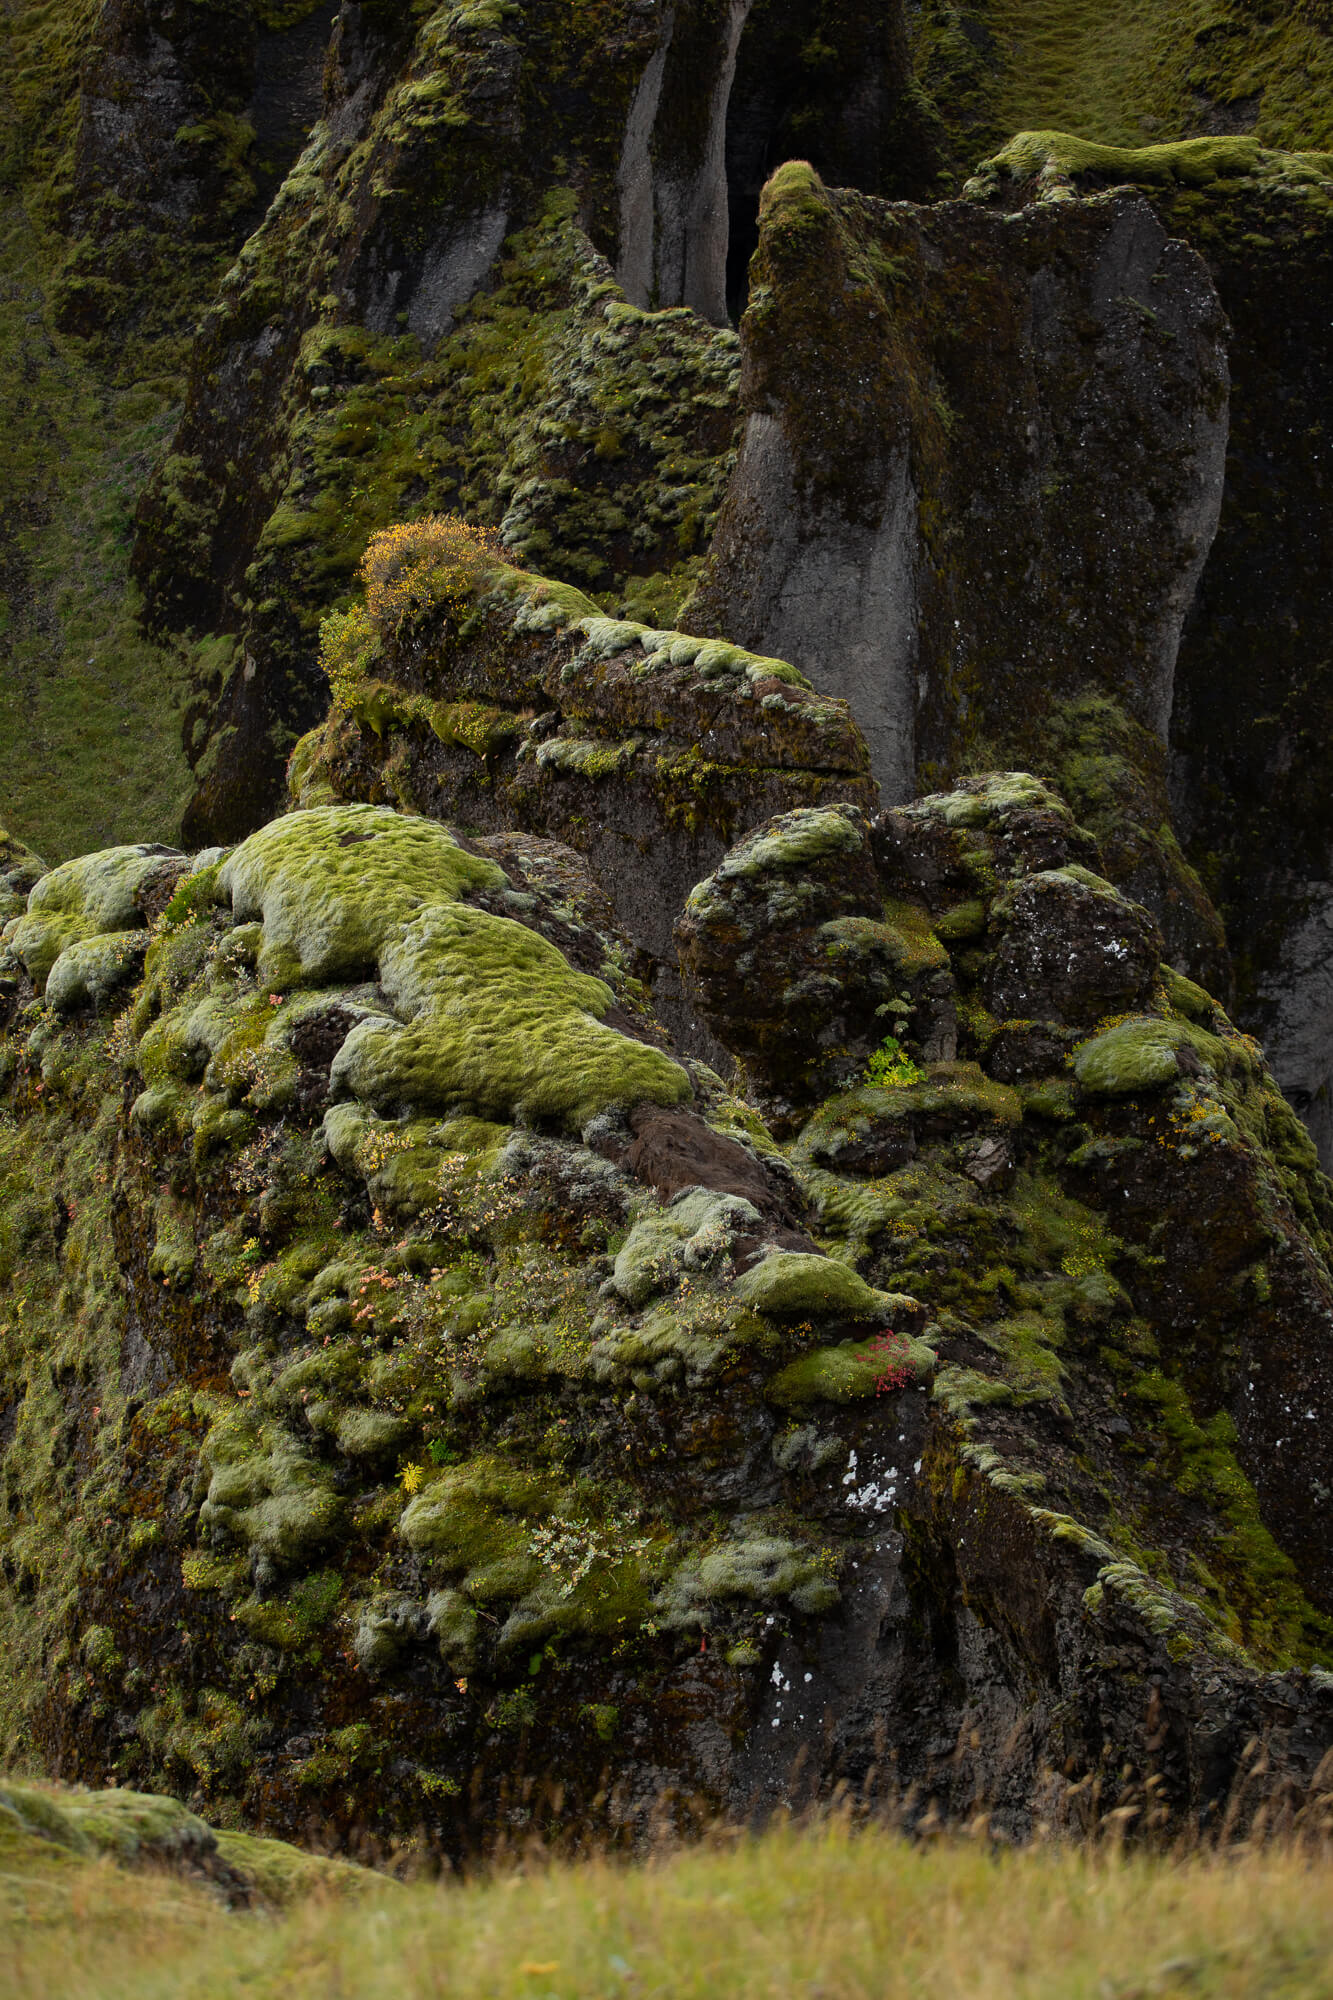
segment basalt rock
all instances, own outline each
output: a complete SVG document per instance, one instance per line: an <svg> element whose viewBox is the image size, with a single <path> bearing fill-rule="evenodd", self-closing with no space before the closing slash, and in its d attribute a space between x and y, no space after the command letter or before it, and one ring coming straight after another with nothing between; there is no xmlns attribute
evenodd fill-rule
<svg viewBox="0 0 1333 2000"><path fill-rule="evenodd" d="M588 858L637 950L659 1013L694 1051L718 1058L719 1052L680 990L671 927L691 888L744 829L785 808L834 800L874 805L865 746L845 703L819 695L787 662L605 616L577 590L528 575L489 555L472 567L445 549L449 528L404 531L403 561L420 582L411 614L399 620L363 607L327 624L325 658L338 696L327 723L299 745L290 769L293 797L308 802L326 796L392 801L483 830L515 826L569 843ZM851 927L845 941L848 966L858 950Z"/></svg>
<svg viewBox="0 0 1333 2000"><path fill-rule="evenodd" d="M1229 393L1224 318L1204 264L1133 197L1068 202L1007 215L947 203L920 210L828 190L809 169L791 162L769 182L743 339L746 434L709 564L689 621L790 657L853 701L872 746L873 767L891 805L913 795L918 767L956 769L983 740L1023 749L1040 740L1039 686L1048 702L1101 692L1164 741L1180 626L1217 522Z"/></svg>
<svg viewBox="0 0 1333 2000"><path fill-rule="evenodd" d="M803 0L509 10L447 3L410 23L377 6L345 6L332 29L320 115L301 154L226 276L194 347L185 411L171 449L140 502L134 566L153 626L204 635L186 741L201 782L186 825L190 839L237 838L277 804L286 751L325 708L315 649L319 617L345 588L367 534L406 513L449 505L498 526L515 553L573 583L638 602L651 618L680 600L707 545L734 444L736 345L727 323L729 293L742 295L759 183L791 129L832 171L879 190L920 189L935 172L927 111L911 83L901 8Z"/></svg>
<svg viewBox="0 0 1333 2000"><path fill-rule="evenodd" d="M870 823L856 808L837 806L791 813L767 822L730 851L715 874L692 890L675 930L686 991L705 1021L779 1119L790 1113L791 1101L808 1103L857 1077L897 1017L916 1017L918 1050L937 1059L954 1054L953 982L943 948L923 946L917 910L900 926L893 923L873 864Z"/></svg>
<svg viewBox="0 0 1333 2000"><path fill-rule="evenodd" d="M1169 829L1166 740L1180 630L1216 526L1227 434L1227 325L1205 264L1130 193L1001 212L950 202L916 209L828 189L800 163L788 163L766 191L750 304L742 328L745 434L704 576L681 622L784 654L853 704L886 804L981 764L1007 761L1056 774L1094 825L1115 878L1153 910L1175 958L1199 977L1224 987L1228 973L1221 922Z"/></svg>
<svg viewBox="0 0 1333 2000"><path fill-rule="evenodd" d="M1333 904L1333 834L1324 752L1329 722L1329 668L1322 636L1330 615L1329 477L1320 441L1331 416L1322 334L1330 298L1333 188L1327 155L1277 152L1244 137L1135 149L1096 147L1055 134L1028 134L982 167L973 186L978 197L1009 207L1021 199L1042 207L1112 184L1136 186L1172 234L1191 242L1209 266L1230 325L1231 421L1220 522L1185 622L1176 668L1171 727L1172 801L1181 840L1203 867L1226 924L1235 966L1240 1019L1262 1036L1275 1072L1315 1136L1326 1165L1333 1156L1333 1010L1328 917Z"/></svg>
<svg viewBox="0 0 1333 2000"><path fill-rule="evenodd" d="M320 107L322 62L334 11L329 0L301 0L286 8L244 4L202 10L155 0L105 0L88 43L82 73L64 219L70 247L56 286L56 309L63 327L93 339L114 367L117 344L168 332L178 338L189 330L226 257L238 250L297 154Z"/></svg>
<svg viewBox="0 0 1333 2000"><path fill-rule="evenodd" d="M746 839L715 873L756 891L738 904L758 952L767 908L775 963L789 948L793 917L881 894L953 982L959 1054L937 1062L901 1023L915 1078L866 1078L788 1110L785 1138L706 1066L674 1054L579 858L529 834L465 841L434 821L369 804L308 806L184 868L129 984L77 998L59 978L62 959L138 920L126 897L82 895L81 930L45 970L23 954L41 902L4 932L21 1006L1 1042L4 1328L0 1388L3 1733L68 1777L169 1788L278 1832L320 1823L465 1855L512 1831L627 1838L668 1816L760 1812L840 1792L960 1817L985 1807L1009 1834L1079 1821L1085 1799L1200 1818L1295 1810L1313 1789L1332 1725L1333 1587L1319 1513L1333 1384L1332 1190L1255 1048L1200 988L1158 963L1131 1011L1088 1023L1089 996L1126 998L1124 964L1152 940L1139 911L1095 878L1096 850L1049 788L1010 772L869 823L851 806L842 876L814 840L805 884L791 843L831 817L825 806ZM987 1007L1023 894L1063 871L1087 895L1052 898L1079 980L1041 985L1050 1053L1015 1084L999 1074L1003 1023ZM124 853L77 863L85 886L121 880Z"/></svg>

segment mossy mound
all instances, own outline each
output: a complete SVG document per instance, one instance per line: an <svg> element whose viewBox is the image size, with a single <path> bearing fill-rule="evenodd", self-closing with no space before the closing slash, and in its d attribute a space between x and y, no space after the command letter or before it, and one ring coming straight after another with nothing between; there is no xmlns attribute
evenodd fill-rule
<svg viewBox="0 0 1333 2000"><path fill-rule="evenodd" d="M1013 775L945 797L871 824L855 808L763 825L716 873L755 897L751 947L857 870L917 946L918 992L973 1048L914 1082L814 1102L786 1140L712 1070L673 1055L631 975L605 899L572 852L520 835L473 840L370 805L297 810L224 856L163 857L172 879L141 968L97 1010L54 1011L14 959L0 1129L0 1444L4 1449L3 1731L58 1769L188 1798L162 1836L199 1841L206 1808L278 1828L369 1825L380 1850L407 1833L458 1857L492 1840L516 1781L560 1763L565 1825L605 1827L608 1745L649 1798L682 1775L718 1810L743 1793L757 1729L784 1797L804 1756L781 1701L798 1672L868 1756L861 1692L904 1632L915 1695L875 1709L906 1769L936 1779L919 1727L921 1690L952 1724L985 1694L957 1637L982 1605L1004 1662L1045 1658L1039 1680L1147 1770L1137 1675L1157 1676L1187 1737L1283 1670L1299 1707L1319 1695L1297 1670L1331 1655L1322 1544L1305 1497L1319 1460L1265 1448L1325 1296L1333 1201L1253 1048L1184 982L1161 981L1141 1017L1180 1052L1171 1088L1098 1097L1065 1062L1070 1024L982 1021L990 949L1010 928L1011 886L1061 873L1096 910L1124 908L1059 800ZM902 1099L916 1150L903 1165L855 1163L809 1138ZM982 1752L946 1779L953 1810L1003 1772L1021 1830L1032 1774ZM941 942L928 905L954 906L964 878L984 920Z"/></svg>
<svg viewBox="0 0 1333 2000"><path fill-rule="evenodd" d="M577 1129L610 1105L683 1102L691 1093L687 1076L662 1053L599 1025L614 997L606 983L573 971L556 948L519 921L465 904L466 891L512 889L498 864L465 851L441 826L381 808L355 805L291 813L252 836L229 856L217 875L236 921L263 920L255 971L261 987L319 987L369 974L378 980L391 1010L361 1018L342 1043L330 1075L335 1089L382 1110L470 1108L487 1115L563 1122ZM264 1035L265 1046L289 1023L273 1018ZM225 1054L225 1042L214 1049L214 1067ZM280 1009L283 995L272 993L269 1006Z"/></svg>
<svg viewBox="0 0 1333 2000"><path fill-rule="evenodd" d="M355 1894L371 1889L391 1895L396 1884L353 1864L308 1853L285 1842L212 1827L171 1797L122 1789L80 1790L0 1777L0 1841L8 1874L20 1880L43 1878L48 1873L51 1849L85 1860L104 1856L126 1868L147 1868L204 1883L232 1907L264 1906L281 1909L306 1897Z"/></svg>
<svg viewBox="0 0 1333 2000"><path fill-rule="evenodd" d="M1080 1086L1091 1095L1112 1097L1159 1089L1177 1083L1183 1071L1179 1053L1187 1049L1207 1062L1210 1055L1219 1066L1224 1059L1224 1046L1217 1038L1185 1022L1150 1018L1122 1022L1081 1044L1074 1055L1074 1073Z"/></svg>

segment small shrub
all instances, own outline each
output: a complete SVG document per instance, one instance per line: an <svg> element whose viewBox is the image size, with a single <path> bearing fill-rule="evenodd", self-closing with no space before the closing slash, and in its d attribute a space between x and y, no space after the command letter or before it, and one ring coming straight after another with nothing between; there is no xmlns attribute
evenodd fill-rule
<svg viewBox="0 0 1333 2000"><path fill-rule="evenodd" d="M876 1395L898 1392L916 1379L908 1341L888 1328L876 1335L871 1344L872 1356L877 1368L874 1385Z"/></svg>
<svg viewBox="0 0 1333 2000"><path fill-rule="evenodd" d="M878 1087L903 1086L925 1081L926 1074L902 1047L897 1038L891 1034L885 1036L880 1046L871 1056L865 1072L865 1083Z"/></svg>
<svg viewBox="0 0 1333 2000"><path fill-rule="evenodd" d="M365 589L365 607L370 620L382 632L399 629L404 621L442 602L456 609L470 594L481 572L504 558L494 530L474 526L456 516L429 515L416 522L395 525L374 535L368 544L358 573Z"/></svg>

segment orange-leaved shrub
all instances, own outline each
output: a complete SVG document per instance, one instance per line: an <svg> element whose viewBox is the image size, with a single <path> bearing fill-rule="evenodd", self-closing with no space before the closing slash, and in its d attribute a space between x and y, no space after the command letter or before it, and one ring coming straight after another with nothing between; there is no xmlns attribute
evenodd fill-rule
<svg viewBox="0 0 1333 2000"><path fill-rule="evenodd" d="M351 709L362 691L378 640L400 631L404 623L442 604L456 615L467 604L484 572L506 558L494 530L476 526L455 515L428 515L416 521L396 524L373 535L366 547L357 575L364 588L364 602L345 613L333 613L321 625L320 662L327 677L335 709Z"/></svg>
<svg viewBox="0 0 1333 2000"><path fill-rule="evenodd" d="M399 630L403 621L443 602L455 610L470 596L481 574L504 557L494 530L476 526L455 515L430 515L414 522L397 524L377 533L369 540L358 574L365 588L365 609L378 631Z"/></svg>

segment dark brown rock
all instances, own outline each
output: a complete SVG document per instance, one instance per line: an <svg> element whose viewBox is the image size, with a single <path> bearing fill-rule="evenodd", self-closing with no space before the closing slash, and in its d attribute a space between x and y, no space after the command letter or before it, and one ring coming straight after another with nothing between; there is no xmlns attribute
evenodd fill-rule
<svg viewBox="0 0 1333 2000"><path fill-rule="evenodd" d="M1131 1012L1144 1004L1152 990L1161 953L1161 936L1148 913L1117 894L1103 879L1076 868L1038 871L1015 882L995 901L990 919L995 950L985 989L988 1006L1000 1019L1049 1019L1087 1027L1105 1015Z"/></svg>
<svg viewBox="0 0 1333 2000"><path fill-rule="evenodd" d="M770 1097L803 1101L854 1081L888 1028L888 1019L920 1011L917 1035L929 1034L929 1020L947 1008L950 993L931 990L946 959L937 944L933 953L885 921L865 815L850 805L784 815L758 829L729 853L718 872L693 890L675 930L686 989L716 1037L742 1065L753 1086Z"/></svg>

